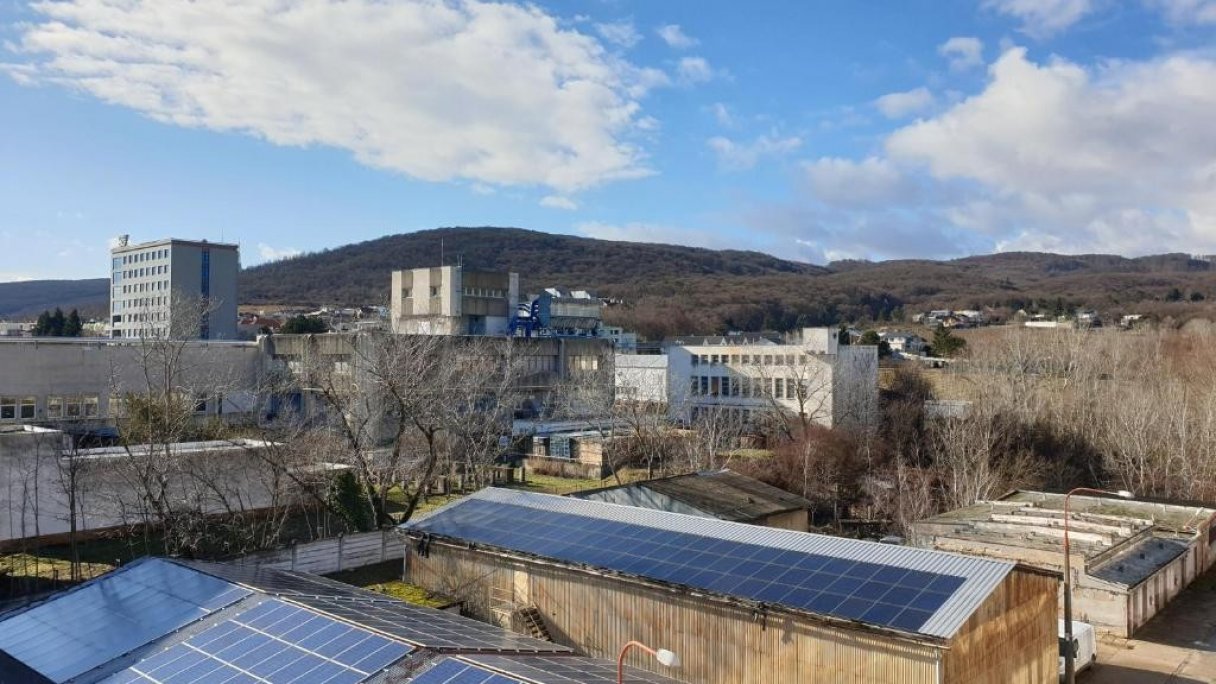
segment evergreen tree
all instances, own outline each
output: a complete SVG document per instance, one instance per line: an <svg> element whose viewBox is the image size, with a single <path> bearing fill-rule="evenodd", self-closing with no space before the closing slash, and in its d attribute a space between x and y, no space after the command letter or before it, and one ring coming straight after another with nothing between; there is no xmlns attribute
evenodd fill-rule
<svg viewBox="0 0 1216 684"><path fill-rule="evenodd" d="M847 345L851 344L851 337L848 330L848 326L843 323L839 325L838 334L838 345Z"/></svg>
<svg viewBox="0 0 1216 684"><path fill-rule="evenodd" d="M373 522L374 518L373 511L362 485L351 470L346 470L338 474L333 483L330 493L330 500L333 508L355 531L370 531L374 526Z"/></svg>
<svg viewBox="0 0 1216 684"><path fill-rule="evenodd" d="M83 330L83 323L76 309L72 309L67 318L64 326L63 335L67 337L80 337Z"/></svg>
<svg viewBox="0 0 1216 684"><path fill-rule="evenodd" d="M1175 287L1170 289L1165 298L1168 302L1177 302L1183 300L1183 294L1179 288Z"/></svg>
<svg viewBox="0 0 1216 684"><path fill-rule="evenodd" d="M954 336L948 328L941 326L936 329L934 335L932 343L932 350L934 355L942 357L950 357L955 355L967 345L964 339Z"/></svg>
<svg viewBox="0 0 1216 684"><path fill-rule="evenodd" d="M50 316L48 336L59 337L63 336L65 324L66 323L64 314L58 306Z"/></svg>
<svg viewBox="0 0 1216 684"><path fill-rule="evenodd" d="M285 334L293 334L324 333L328 331L328 325L320 318L301 315L289 318L281 327L280 333Z"/></svg>
<svg viewBox="0 0 1216 684"><path fill-rule="evenodd" d="M50 311L44 310L38 317L32 331L33 336L46 336L50 334Z"/></svg>

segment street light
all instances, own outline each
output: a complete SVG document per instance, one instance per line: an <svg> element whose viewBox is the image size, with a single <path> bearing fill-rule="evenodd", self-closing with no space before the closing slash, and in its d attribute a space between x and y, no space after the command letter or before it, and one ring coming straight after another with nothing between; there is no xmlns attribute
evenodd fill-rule
<svg viewBox="0 0 1216 684"><path fill-rule="evenodd" d="M1126 490L1111 491L1082 487L1071 489L1064 497L1064 541L1063 545L1064 561L1064 611L1065 633L1065 684L1075 684L1075 654L1073 638L1071 596L1070 552L1069 529L1069 499L1074 494L1083 493L1114 496L1127 499L1133 498L1133 493Z"/></svg>
<svg viewBox="0 0 1216 684"><path fill-rule="evenodd" d="M638 641L630 641L623 646L618 657L617 678L617 684L623 684L623 673L624 661L627 651L632 647L636 647L648 653L656 659L661 665L671 668L678 668L680 665L680 660L677 654L667 649L662 649L655 650Z"/></svg>

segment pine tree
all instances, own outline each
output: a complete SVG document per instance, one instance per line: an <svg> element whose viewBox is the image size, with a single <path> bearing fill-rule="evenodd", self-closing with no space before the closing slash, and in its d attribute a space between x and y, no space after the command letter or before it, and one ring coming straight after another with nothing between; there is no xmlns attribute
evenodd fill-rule
<svg viewBox="0 0 1216 684"><path fill-rule="evenodd" d="M64 314L61 309L57 307L51 315L50 320L48 336L59 337L63 336L66 321Z"/></svg>
<svg viewBox="0 0 1216 684"><path fill-rule="evenodd" d="M83 324L77 309L72 309L67 318L64 325L63 335L67 337L80 337L83 329Z"/></svg>
<svg viewBox="0 0 1216 684"><path fill-rule="evenodd" d="M32 331L33 336L46 336L50 334L50 311L44 310L38 317Z"/></svg>

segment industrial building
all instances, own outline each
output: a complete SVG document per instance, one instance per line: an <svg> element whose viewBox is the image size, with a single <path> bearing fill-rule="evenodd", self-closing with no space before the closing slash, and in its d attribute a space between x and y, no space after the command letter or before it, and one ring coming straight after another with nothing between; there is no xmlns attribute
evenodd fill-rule
<svg viewBox="0 0 1216 684"><path fill-rule="evenodd" d="M1175 596L1216 562L1216 529L1213 524L1216 508L1200 505L1081 496L1071 496L1069 521L1074 619L1093 624L1098 630L1129 638ZM1059 573L1063 572L1063 494L1017 490L997 500L982 502L914 523L910 542L922 547L1008 560Z"/></svg>
<svg viewBox="0 0 1216 684"><path fill-rule="evenodd" d="M239 245L174 239L166 239L130 245L127 236L121 236L111 252L110 335L115 338L131 338L148 336L211 340L237 340L238 299L236 278L240 269Z"/></svg>
<svg viewBox="0 0 1216 684"><path fill-rule="evenodd" d="M565 646L524 636L443 611L406 604L390 597L304 573L202 562L146 558L19 610L0 615L0 681L33 684L74 682L185 684L189 682L237 682L285 684L384 682L424 684L608 684L616 681L616 663L581 656ZM671 679L630 668L624 672L629 682L669 684Z"/></svg>
<svg viewBox="0 0 1216 684"><path fill-rule="evenodd" d="M401 525L407 540L407 580L461 600L473 614L488 619L538 614L555 640L596 657L614 657L621 644L633 638L680 654L681 669L665 673L686 682L738 684L784 682L988 684L998 682L1046 683L1057 678L1057 575L1014 563L555 496L488 488ZM657 663L638 657L629 662L656 671Z"/></svg>
<svg viewBox="0 0 1216 684"><path fill-rule="evenodd" d="M183 340L156 347L138 339L40 338L0 339L0 424L39 424L81 433L112 426L122 397L129 393L145 393L163 385L159 362L172 357L173 376L168 382L179 392L189 392L198 418L224 417L238 420L252 416L256 408L256 393L264 359L258 342ZM152 388L144 369L152 370Z"/></svg>
<svg viewBox="0 0 1216 684"><path fill-rule="evenodd" d="M390 321L393 333L444 335L506 335L511 318L515 314L519 301L519 276L515 273L466 270L459 265L392 271Z"/></svg>
<svg viewBox="0 0 1216 684"><path fill-rule="evenodd" d="M691 424L709 412L726 412L746 422L757 422L776 413L803 417L808 422L829 427L842 424L871 425L876 421L878 402L878 358L875 346L839 345L836 328L805 328L795 343L778 344L762 336L727 336L678 340L668 345L663 355L617 355L624 366L616 375L617 394L623 398L656 402L661 394L671 419Z"/></svg>
<svg viewBox="0 0 1216 684"><path fill-rule="evenodd" d="M809 513L812 503L804 498L727 469L684 474L571 493L571 498L617 504L805 532L809 525Z"/></svg>
<svg viewBox="0 0 1216 684"><path fill-rule="evenodd" d="M72 531L80 538L92 537L120 527L143 523L152 514L136 475L150 457L158 460L157 476L163 477L168 495L182 506L216 514L250 513L294 501L299 495L295 482L277 478L267 463L265 450L275 446L261 441L241 439L156 445L131 445L127 447L74 448L74 441L62 431L29 425L0 425L0 548L14 541L37 539L42 543L64 543Z"/></svg>

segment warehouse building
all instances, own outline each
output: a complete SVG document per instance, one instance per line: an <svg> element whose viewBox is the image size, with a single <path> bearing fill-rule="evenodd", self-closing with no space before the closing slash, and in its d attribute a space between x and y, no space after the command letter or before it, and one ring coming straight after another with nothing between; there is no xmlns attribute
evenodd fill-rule
<svg viewBox="0 0 1216 684"><path fill-rule="evenodd" d="M0 616L0 682L31 684L73 682L184 684L188 682L339 684L382 682L425 684L608 684L617 680L615 663L580 656L567 647L517 634L439 610L409 605L386 596L308 574L201 562L147 558L28 607ZM674 680L630 668L625 674L629 682L669 684Z"/></svg>
<svg viewBox="0 0 1216 684"><path fill-rule="evenodd" d="M567 495L578 499L618 504L806 532L809 524L808 512L813 504L804 498L727 469L672 476L577 492Z"/></svg>
<svg viewBox="0 0 1216 684"><path fill-rule="evenodd" d="M409 541L406 558L408 580L465 601L469 612L487 619L538 614L554 639L596 657L611 657L631 638L677 652L683 661L680 669L665 674L689 683L852 682L1040 683L1055 680L1058 666L1056 575L1012 563L569 498L490 488L401 525ZM657 663L638 657L631 664L657 670Z"/></svg>
<svg viewBox="0 0 1216 684"><path fill-rule="evenodd" d="M1212 528L1216 508L1198 505L1082 496L1072 496L1069 522L1074 618L1121 637L1129 637L1216 561L1216 529ZM986 501L914 523L910 541L921 547L1014 561L1058 573L1063 572L1063 494L1017 490L996 501Z"/></svg>

